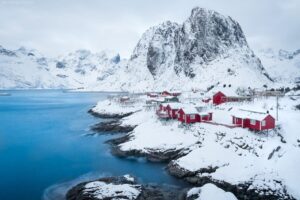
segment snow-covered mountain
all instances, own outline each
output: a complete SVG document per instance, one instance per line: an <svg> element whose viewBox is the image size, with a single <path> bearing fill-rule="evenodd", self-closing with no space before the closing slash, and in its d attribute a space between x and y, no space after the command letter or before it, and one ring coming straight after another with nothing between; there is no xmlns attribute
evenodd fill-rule
<svg viewBox="0 0 300 200"><path fill-rule="evenodd" d="M273 78L279 81L280 75L276 74L271 65L266 64L267 70L263 66L260 60L249 47L240 25L230 17L222 15L214 11L196 7L192 11L190 17L181 24L168 21L156 26L152 27L145 32L137 44L129 60L121 60L119 54L110 52L92 53L87 50L79 50L62 57L50 59L44 57L36 51L23 48L15 51L7 50L1 47L0 54L0 88L83 88L87 90L104 90L109 91L116 90L139 91L173 89L190 90L191 88L206 89L212 86L230 84L234 88L242 87L246 88L250 87L260 88L264 85L273 85Z"/></svg>
<svg viewBox="0 0 300 200"><path fill-rule="evenodd" d="M16 50L10 50L0 47L0 88L81 88L92 87L109 75L112 74L121 67L123 62L120 58L120 55L116 53L107 51L98 53L92 53L86 50L79 50L64 56L62 56L56 59L48 58L44 57L42 54L35 50L30 50L23 47Z"/></svg>
<svg viewBox="0 0 300 200"><path fill-rule="evenodd" d="M151 90L167 88L172 89L189 89L195 87L206 88L212 85L227 83L233 86L256 87L261 87L272 82L263 74L267 74L260 61L249 47L240 25L230 17L224 16L216 12L197 7L193 9L189 18L182 24L173 23L168 21L157 26L151 28L145 32L135 48L124 73L135 76L128 76L121 88L128 90L131 89L141 90L146 89Z"/></svg>
<svg viewBox="0 0 300 200"><path fill-rule="evenodd" d="M261 60L263 65L268 72L271 77L278 82L284 83L286 84L290 83L291 84L295 83L300 82L300 49L293 52L280 49L281 50L266 49L262 49L264 50L258 50L257 53Z"/></svg>

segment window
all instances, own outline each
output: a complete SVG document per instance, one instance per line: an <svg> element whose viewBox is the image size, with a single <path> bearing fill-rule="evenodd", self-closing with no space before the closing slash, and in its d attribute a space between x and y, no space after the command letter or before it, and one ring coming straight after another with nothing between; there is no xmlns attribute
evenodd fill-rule
<svg viewBox="0 0 300 200"><path fill-rule="evenodd" d="M250 121L251 126L252 125L256 125L256 121L252 119Z"/></svg>
<svg viewBox="0 0 300 200"><path fill-rule="evenodd" d="M264 119L261 123L261 126L266 126L266 121Z"/></svg>
<svg viewBox="0 0 300 200"><path fill-rule="evenodd" d="M195 120L195 115L190 115L190 119L193 120Z"/></svg>
<svg viewBox="0 0 300 200"><path fill-rule="evenodd" d="M183 115L183 120L186 120L186 115Z"/></svg>

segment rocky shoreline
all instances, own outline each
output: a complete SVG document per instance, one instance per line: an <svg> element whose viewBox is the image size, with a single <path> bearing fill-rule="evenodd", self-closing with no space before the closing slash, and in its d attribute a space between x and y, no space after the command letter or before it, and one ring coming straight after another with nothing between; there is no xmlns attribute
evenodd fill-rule
<svg viewBox="0 0 300 200"><path fill-rule="evenodd" d="M140 192L135 200L185 200L184 195L185 197L186 190L173 187L169 187L165 186L148 184L139 184L136 179L129 176L129 178L125 176L121 176L119 177L107 177L98 179L93 181L85 182L79 184L72 188L66 195L66 200L100 200L97 197L97 188L91 188L87 189L87 185L93 183L97 182L101 182L106 184L110 184L118 186L123 185L130 186L136 189ZM103 197L103 199L108 200L116 199L117 198L131 200L129 199L133 199L129 196L124 195L121 191L118 191L117 194L113 194L110 196Z"/></svg>
<svg viewBox="0 0 300 200"><path fill-rule="evenodd" d="M233 185L223 181L214 180L208 176L199 176L198 174L206 173L207 174L215 172L217 167L204 168L195 172L191 172L181 168L172 161L185 155L184 150L170 150L162 152L149 149L147 153L136 150L124 151L120 149L120 144L127 142L132 137L130 133L136 127L128 126L122 126L121 119L132 114L131 112L123 115L119 115L115 114L111 115L103 114L97 114L90 110L89 112L94 116L112 120L101 122L91 127L93 131L110 134L115 133L124 133L124 135L107 141L107 143L111 145L111 153L116 156L121 157L143 157L152 162L163 162L167 163L166 170L173 176L182 179L191 184L191 186L202 186L208 183L212 183L225 191L233 193L238 199L249 200L262 200L269 199L267 200L289 199L294 200L294 198L288 194L284 188L284 193L277 193L276 191L268 190L259 190L250 188L251 182L247 183L242 183L237 185ZM183 198L183 192L174 196L175 193L171 192L172 193L167 195L160 195L160 197L154 196L148 196L150 195L162 194L156 187L149 189L148 186L143 186L147 195L143 195L137 199L171 199L166 196L171 195L173 199L193 199L188 197ZM84 200L82 199L95 200L81 196L80 189L82 187L83 183L76 186L69 191L67 197L68 200ZM108 179L114 180L112 177ZM155 194L151 192L156 191ZM168 193L166 190L164 194ZM78 198L75 198L77 194Z"/></svg>
<svg viewBox="0 0 300 200"><path fill-rule="evenodd" d="M102 113L94 112L92 107L88 112L90 114L96 117L106 119L119 119L129 116L135 112L123 113L125 114L112 114Z"/></svg>

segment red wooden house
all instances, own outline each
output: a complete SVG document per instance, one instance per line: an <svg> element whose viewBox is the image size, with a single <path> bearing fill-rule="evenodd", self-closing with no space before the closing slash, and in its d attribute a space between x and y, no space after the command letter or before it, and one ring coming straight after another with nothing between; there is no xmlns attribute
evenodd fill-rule
<svg viewBox="0 0 300 200"><path fill-rule="evenodd" d="M187 124L199 122L206 121L211 121L212 119L212 113L207 113L203 112L199 113L197 109L192 107L190 108L181 108L178 112L177 111L178 115L177 119L182 122Z"/></svg>
<svg viewBox="0 0 300 200"><path fill-rule="evenodd" d="M213 104L217 105L228 102L236 102L247 101L251 100L251 97L243 96L232 96L235 95L235 94L231 92L233 95L227 95L220 91L216 93L213 96Z"/></svg>
<svg viewBox="0 0 300 200"><path fill-rule="evenodd" d="M250 130L259 131L271 129L275 128L275 121L274 117L267 113L255 112L247 111L243 111L245 112L241 112L232 116L232 120L233 124L241 126L243 128L249 128Z"/></svg>
<svg viewBox="0 0 300 200"><path fill-rule="evenodd" d="M175 92L164 91L160 94L163 96L172 96L176 97L182 94L180 93L182 92L177 92L173 91Z"/></svg>

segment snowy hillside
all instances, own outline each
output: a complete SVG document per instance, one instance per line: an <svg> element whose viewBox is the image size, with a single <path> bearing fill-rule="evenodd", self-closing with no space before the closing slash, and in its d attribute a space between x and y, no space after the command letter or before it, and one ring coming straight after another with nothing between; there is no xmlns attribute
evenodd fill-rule
<svg viewBox="0 0 300 200"><path fill-rule="evenodd" d="M23 48L14 51L6 49L0 46L0 88L80 88L92 87L97 84L111 74L113 74L121 67L123 62L120 58L119 54L111 52L102 52L94 54L86 50L80 50L70 53L66 56L62 56L56 59L46 58L41 54L35 50L30 50Z"/></svg>
<svg viewBox="0 0 300 200"><path fill-rule="evenodd" d="M261 50L257 51L257 54L261 60L263 65L273 79L281 83L291 83L300 82L300 50L299 50L292 52L282 50L264 49L266 50Z"/></svg>
<svg viewBox="0 0 300 200"><path fill-rule="evenodd" d="M214 11L198 8L194 8L191 13L190 17L181 25L173 22L166 22L151 28L145 32L136 47L129 61L125 72L119 72L119 77L123 74L128 74L128 76L122 76L126 79L120 83L120 87L126 90L148 90L175 89L184 89L188 90L192 88L199 87L205 89L210 86L223 83L230 84L234 87L242 86L243 87L261 87L265 84L270 84L271 82L264 74L266 73L260 61L248 46L246 39L241 28L238 23L229 17L220 14Z"/></svg>

